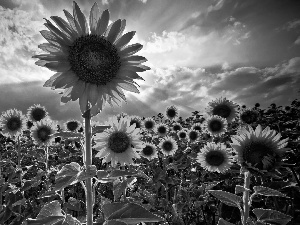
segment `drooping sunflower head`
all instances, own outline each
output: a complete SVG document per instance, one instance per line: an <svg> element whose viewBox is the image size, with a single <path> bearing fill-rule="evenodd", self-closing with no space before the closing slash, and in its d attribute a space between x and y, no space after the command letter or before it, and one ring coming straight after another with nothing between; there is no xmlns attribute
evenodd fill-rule
<svg viewBox="0 0 300 225"><path fill-rule="evenodd" d="M178 148L178 146L175 140L171 137L166 136L166 137L163 138L160 142L158 146L159 146L159 147L162 151L162 152L165 156L174 155L176 151Z"/></svg>
<svg viewBox="0 0 300 225"><path fill-rule="evenodd" d="M22 134L22 133L26 128L26 118L22 113L21 111L15 109L11 109L2 113L1 117L0 118L0 128L2 129L2 133L5 134L12 136L16 136Z"/></svg>
<svg viewBox="0 0 300 225"><path fill-rule="evenodd" d="M151 160L158 157L156 147L155 145L151 143L145 142L144 145L145 145L140 154L141 154L141 156L150 160Z"/></svg>
<svg viewBox="0 0 300 225"><path fill-rule="evenodd" d="M185 129L183 129L177 132L178 139L179 138L181 140L186 140L188 136L187 135L187 130Z"/></svg>
<svg viewBox="0 0 300 225"><path fill-rule="evenodd" d="M141 117L137 116L131 116L130 119L130 125L135 125L136 128L142 128L143 126L142 120Z"/></svg>
<svg viewBox="0 0 300 225"><path fill-rule="evenodd" d="M248 124L250 124L256 122L258 119L259 114L256 110L248 109L243 109L245 110L241 110L240 114L240 118L241 122Z"/></svg>
<svg viewBox="0 0 300 225"><path fill-rule="evenodd" d="M227 129L227 121L223 118L219 116L215 116L215 115L207 118L203 125L204 130L210 134L210 135L215 136L219 136L225 133Z"/></svg>
<svg viewBox="0 0 300 225"><path fill-rule="evenodd" d="M128 165L133 164L133 158L140 158L140 155L136 152L142 150L144 146L143 142L140 139L140 128L135 128L134 124L130 126L130 120L127 118L122 118L118 121L117 117L113 116L106 124L111 126L111 128L105 130L101 133L97 133L95 137L95 143L96 141L95 149L99 151L96 155L96 157L103 158L105 162L111 162L111 164L114 168L119 162L122 165Z"/></svg>
<svg viewBox="0 0 300 225"><path fill-rule="evenodd" d="M238 163L247 170L251 171L255 171L261 175L272 173L279 167L281 166L282 162L282 157L284 153L289 149L284 147L288 144L287 142L288 138L280 140L280 133L276 134L276 132L268 127L266 127L263 131L261 125L258 125L255 130L251 126L247 125L247 128L243 127L237 135L231 137L232 142L231 146L236 150Z"/></svg>
<svg viewBox="0 0 300 225"><path fill-rule="evenodd" d="M143 126L145 129L149 131L154 129L155 127L155 122L153 118L149 117L145 118Z"/></svg>
<svg viewBox="0 0 300 225"><path fill-rule="evenodd" d="M231 165L234 160L234 158L230 152L226 147L227 146L221 143L215 144L217 143L208 142L200 151L200 153L198 153L197 160L201 165L202 167L208 171L213 172L223 173L230 168Z"/></svg>
<svg viewBox="0 0 300 225"><path fill-rule="evenodd" d="M32 132L32 136L34 140L34 142L38 145L47 145L51 142L52 138L52 136L50 135L54 134L55 130L55 126L51 120L49 119L44 119L40 121L35 123L35 125L31 132Z"/></svg>
<svg viewBox="0 0 300 225"><path fill-rule="evenodd" d="M198 130L194 130L192 129L188 131L187 136L189 141L191 142L195 142L200 138L200 134Z"/></svg>
<svg viewBox="0 0 300 225"><path fill-rule="evenodd" d="M182 128L181 124L180 123L177 123L173 124L173 130L176 132L180 131Z"/></svg>
<svg viewBox="0 0 300 225"><path fill-rule="evenodd" d="M157 123L155 130L158 135L158 136L162 137L166 136L169 130L169 129L165 123L159 123L158 125Z"/></svg>
<svg viewBox="0 0 300 225"><path fill-rule="evenodd" d="M71 121L67 121L64 125L66 130L73 132L77 131L82 125L78 120L69 120Z"/></svg>
<svg viewBox="0 0 300 225"><path fill-rule="evenodd" d="M226 119L228 123L232 121L235 117L237 114L237 109L238 105L235 103L234 103L231 101L221 97L222 98L217 99L214 101L208 103L209 105L207 112L210 115L216 115Z"/></svg>
<svg viewBox="0 0 300 225"><path fill-rule="evenodd" d="M31 121L36 122L40 121L48 117L48 113L45 107L40 105L41 104L34 104L34 105L28 108L27 112L27 116Z"/></svg>
<svg viewBox="0 0 300 225"><path fill-rule="evenodd" d="M133 55L137 52L142 49L142 44L136 44L128 45L135 34L134 31L123 34L127 21L119 19L109 25L110 12L106 10L101 13L96 2L90 11L89 26L84 15L75 1L73 4L73 15L66 10L64 11L67 21L57 16L51 16L57 27L50 21L46 19L45 25L49 30L45 30L41 31L42 36L50 43L45 43L38 46L41 49L49 53L47 54L36 55L32 58L38 58L37 65L45 67L57 73L50 78L44 85L45 87L60 88L65 90L61 99L62 103L79 100L81 112L84 113L87 109L92 107L92 115L96 115L102 108L103 104L107 101L112 105L112 101L118 105L123 99L126 103L126 99L122 89L133 92L140 93L135 84L134 79L143 79L136 73L148 70L151 68L140 64L148 60L141 56Z"/></svg>
<svg viewBox="0 0 300 225"><path fill-rule="evenodd" d="M168 106L166 109L166 116L171 120L172 120L178 117L179 113L177 107L173 105L172 106Z"/></svg>

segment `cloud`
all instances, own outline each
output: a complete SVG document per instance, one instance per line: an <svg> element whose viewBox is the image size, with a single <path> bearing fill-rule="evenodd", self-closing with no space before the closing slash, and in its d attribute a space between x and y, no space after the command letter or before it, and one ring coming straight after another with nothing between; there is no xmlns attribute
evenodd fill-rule
<svg viewBox="0 0 300 225"><path fill-rule="evenodd" d="M217 11L220 10L223 6L225 2L225 0L219 0L215 5L211 5L207 8L207 12L209 13L213 11Z"/></svg>

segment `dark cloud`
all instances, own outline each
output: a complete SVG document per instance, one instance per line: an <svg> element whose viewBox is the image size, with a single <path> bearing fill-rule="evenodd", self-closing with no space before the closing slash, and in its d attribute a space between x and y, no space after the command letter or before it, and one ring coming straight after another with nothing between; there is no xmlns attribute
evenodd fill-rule
<svg viewBox="0 0 300 225"><path fill-rule="evenodd" d="M0 0L0 6L5 7L3 8L13 9L19 7L21 4L22 0Z"/></svg>

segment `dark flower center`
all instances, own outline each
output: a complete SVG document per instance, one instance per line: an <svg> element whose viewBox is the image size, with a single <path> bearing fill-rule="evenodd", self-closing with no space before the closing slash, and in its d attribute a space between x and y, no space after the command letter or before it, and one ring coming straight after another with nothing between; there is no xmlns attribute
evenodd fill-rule
<svg viewBox="0 0 300 225"><path fill-rule="evenodd" d="M213 110L213 115L217 115L223 117L223 118L227 118L229 117L231 113L231 109L228 105L222 104L215 106Z"/></svg>
<svg viewBox="0 0 300 225"><path fill-rule="evenodd" d="M152 129L154 127L154 123L151 121L146 121L144 124L146 129Z"/></svg>
<svg viewBox="0 0 300 225"><path fill-rule="evenodd" d="M130 145L130 138L125 133L117 131L110 135L108 142L108 145L111 150L116 153L122 153L126 151Z"/></svg>
<svg viewBox="0 0 300 225"><path fill-rule="evenodd" d="M200 126L196 126L195 125L194 130L198 130L201 131L201 127Z"/></svg>
<svg viewBox="0 0 300 225"><path fill-rule="evenodd" d="M260 142L251 142L249 145L245 146L245 148L243 152L243 159L248 163L252 163L250 164L260 170L270 168L274 165L275 161L276 155L273 150L268 144ZM268 160L268 163L264 165L264 160Z"/></svg>
<svg viewBox="0 0 300 225"><path fill-rule="evenodd" d="M42 142L46 142L50 137L48 136L51 135L51 129L48 127L40 127L37 131L37 135L38 139Z"/></svg>
<svg viewBox="0 0 300 225"><path fill-rule="evenodd" d="M177 131L181 130L181 126L179 125L174 125L173 128L176 132Z"/></svg>
<svg viewBox="0 0 300 225"><path fill-rule="evenodd" d="M158 132L162 134L165 134L167 132L166 127L162 126L158 127Z"/></svg>
<svg viewBox="0 0 300 225"><path fill-rule="evenodd" d="M162 147L165 151L169 152L172 151L173 147L173 143L169 141L165 141L162 145Z"/></svg>
<svg viewBox="0 0 300 225"><path fill-rule="evenodd" d="M136 128L140 128L141 126L140 122L137 120L131 120L130 122L130 126L134 124L135 124Z"/></svg>
<svg viewBox="0 0 300 225"><path fill-rule="evenodd" d="M91 35L82 36L75 40L74 45L69 47L69 55L68 59L71 65L71 69L82 81L98 85L105 85L115 78L120 68L121 64L120 59L117 48L107 40L100 36L91 34Z"/></svg>
<svg viewBox="0 0 300 225"><path fill-rule="evenodd" d="M179 137L183 139L187 137L185 136L187 136L185 132L180 132L179 135Z"/></svg>
<svg viewBox="0 0 300 225"><path fill-rule="evenodd" d="M176 115L176 110L172 108L170 109L168 109L167 112L167 116L171 118L174 118Z"/></svg>
<svg viewBox="0 0 300 225"><path fill-rule="evenodd" d="M21 128L22 121L21 120L19 117L12 117L10 118L9 118L7 122L7 126L8 130L12 131L16 131Z"/></svg>
<svg viewBox="0 0 300 225"><path fill-rule="evenodd" d="M143 148L143 154L147 156L151 156L154 152L154 151L153 147L147 145L147 146Z"/></svg>
<svg viewBox="0 0 300 225"><path fill-rule="evenodd" d="M195 131L191 131L189 134L189 138L193 141L197 139L198 137L198 133Z"/></svg>
<svg viewBox="0 0 300 225"><path fill-rule="evenodd" d="M221 131L221 130L223 126L222 122L218 120L212 120L209 124L209 128L210 128L212 132L216 132Z"/></svg>
<svg viewBox="0 0 300 225"><path fill-rule="evenodd" d="M67 124L67 129L71 131L75 131L78 127L79 124L75 121L69 121Z"/></svg>
<svg viewBox="0 0 300 225"><path fill-rule="evenodd" d="M256 122L257 118L257 114L255 112L251 111L246 111L242 113L240 118L241 118L242 121L248 124L255 122Z"/></svg>
<svg viewBox="0 0 300 225"><path fill-rule="evenodd" d="M214 166L219 166L223 164L225 159L224 155L220 151L214 150L209 152L208 152L206 156L206 161L209 165Z"/></svg>
<svg viewBox="0 0 300 225"><path fill-rule="evenodd" d="M31 113L32 118L36 121L39 121L43 119L44 117L45 119L46 114L45 110L42 108L34 108Z"/></svg>

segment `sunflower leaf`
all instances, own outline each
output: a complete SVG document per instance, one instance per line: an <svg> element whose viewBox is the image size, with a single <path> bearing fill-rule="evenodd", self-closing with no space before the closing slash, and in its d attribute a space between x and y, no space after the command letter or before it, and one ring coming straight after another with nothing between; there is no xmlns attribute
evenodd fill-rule
<svg viewBox="0 0 300 225"><path fill-rule="evenodd" d="M220 200L220 201L229 206L232 206L240 208L240 204L242 201L242 199L238 196L234 194L225 191L219 190L208 190L208 192L212 194L212 195Z"/></svg>
<svg viewBox="0 0 300 225"><path fill-rule="evenodd" d="M257 208L252 210L253 212L256 216L258 220L263 222L266 223L278 224L283 225L285 225L293 218L290 216L275 210L267 209Z"/></svg>
<svg viewBox="0 0 300 225"><path fill-rule="evenodd" d="M267 196L277 196L289 198L290 197L288 197L284 194L278 191L267 187L259 186L254 186L253 188L255 192L255 194L257 194Z"/></svg>
<svg viewBox="0 0 300 225"><path fill-rule="evenodd" d="M235 225L232 223L228 222L222 218L220 218L218 222L218 225Z"/></svg>

